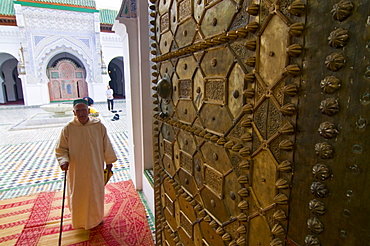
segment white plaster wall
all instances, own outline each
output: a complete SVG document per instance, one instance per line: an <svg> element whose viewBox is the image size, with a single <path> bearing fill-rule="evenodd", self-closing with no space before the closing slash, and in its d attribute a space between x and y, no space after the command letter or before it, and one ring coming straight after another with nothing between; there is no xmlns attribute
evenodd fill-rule
<svg viewBox="0 0 370 246"><path fill-rule="evenodd" d="M144 176L143 172L145 168L152 167L152 129L151 98L151 88L149 54L149 45L147 1L141 0L137 2L138 18L118 18L113 27L113 29L125 40L123 41L124 51L129 50L129 54L124 55L124 61L126 88L127 109L129 133L130 168L131 176L137 190L143 190L145 197L147 198L153 212L154 210L154 193L152 188ZM130 72L130 77L126 77L128 72ZM128 43L128 49L125 48ZM128 38L124 38L126 34Z"/></svg>
<svg viewBox="0 0 370 246"><path fill-rule="evenodd" d="M100 35L100 40L101 40L103 60L108 69L109 62L110 63L114 58L119 57L123 57L124 55L127 51L127 46L125 50L123 44L123 40L120 35L119 35L115 33L108 33L102 32ZM105 101L106 99L105 95L106 87L108 84L110 80L110 78L109 74L105 74L107 75L103 75L103 79L104 87L103 93L98 93L100 94L95 96L94 100L99 101ZM125 52L123 51L126 50L126 52Z"/></svg>
<svg viewBox="0 0 370 246"><path fill-rule="evenodd" d="M25 105L36 105L45 104L41 102L49 102L49 94L46 95L44 92L48 89L46 84L27 84L27 86L25 87L23 87L24 93L26 95L25 100ZM47 95L47 99L46 97Z"/></svg>
<svg viewBox="0 0 370 246"><path fill-rule="evenodd" d="M0 26L0 53L7 53L11 55L18 60L19 60L19 53L20 43L19 32L18 27L10 26Z"/></svg>
<svg viewBox="0 0 370 246"><path fill-rule="evenodd" d="M122 38L123 55L124 65L125 88L126 96L126 106L127 116L128 136L129 158L130 166L130 175L137 190L142 190L142 179L143 171L142 173L141 146L141 135L138 131L139 128L137 127L140 121L140 102L137 101L139 97L137 94L139 90L138 86L140 83L133 83L134 79L131 74L132 72L137 74L137 68L135 69L130 62L130 55L134 55L132 53L133 49L129 45L129 38L127 34L127 30L126 25L120 23L116 20L113 26L113 30ZM136 23L135 19L131 24L135 30ZM136 41L137 43L137 38L134 38Z"/></svg>
<svg viewBox="0 0 370 246"><path fill-rule="evenodd" d="M139 61L140 67L141 99L142 105L141 113L143 119L142 126L143 138L142 142L143 162L144 169L153 168L152 157L153 150L152 141L152 103L151 90L153 84L151 83L150 56L149 33L148 22L149 24L148 15L148 1L144 0L138 0L139 5L138 6L139 30L140 54Z"/></svg>
<svg viewBox="0 0 370 246"><path fill-rule="evenodd" d="M143 180L143 190L142 190L147 201L150 209L153 214L155 210L154 201L154 190L153 188L146 177L144 177Z"/></svg>
<svg viewBox="0 0 370 246"><path fill-rule="evenodd" d="M154 190L143 173L144 169L153 168L153 163L152 152L153 148L152 143L152 110L151 89L150 64L150 49L149 42L148 19L148 1L142 0L138 0L139 5L138 7L139 29L140 51L139 61L140 65L140 73L141 77L140 81L141 87L141 107L142 122L141 126L142 136L142 144L141 148L142 156L142 167L141 174L143 177L143 193L146 198L150 208L153 213L155 212L154 201Z"/></svg>

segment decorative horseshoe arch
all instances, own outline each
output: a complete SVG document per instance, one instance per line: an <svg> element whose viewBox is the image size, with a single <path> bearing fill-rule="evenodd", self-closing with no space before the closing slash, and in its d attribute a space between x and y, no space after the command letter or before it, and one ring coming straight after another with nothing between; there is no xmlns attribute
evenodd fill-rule
<svg viewBox="0 0 370 246"><path fill-rule="evenodd" d="M49 39L41 41L44 42L49 42L49 45L46 45L44 49L40 51L39 58L40 56L37 72L37 76L41 79L41 83L49 81L44 71L47 71L47 67L51 59L58 54L63 52L67 52L73 55L79 59L82 63L86 70L85 75L86 81L90 81L93 76L92 67L93 69L93 61L91 57L91 52L88 47L82 48L86 46L82 41L78 40L73 40L73 41L63 38L61 38L53 41Z"/></svg>
<svg viewBox="0 0 370 246"><path fill-rule="evenodd" d="M54 101L69 100L83 97L88 96L88 91L87 84L85 80L85 71L83 68L79 68L74 62L68 59L63 59L58 61L55 67L48 69L48 73L50 80L48 83L50 101Z"/></svg>

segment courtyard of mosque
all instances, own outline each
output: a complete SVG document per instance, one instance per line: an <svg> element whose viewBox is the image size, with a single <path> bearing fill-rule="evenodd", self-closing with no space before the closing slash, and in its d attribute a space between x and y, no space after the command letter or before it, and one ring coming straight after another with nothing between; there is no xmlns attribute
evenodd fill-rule
<svg viewBox="0 0 370 246"><path fill-rule="evenodd" d="M62 189L64 174L60 169L57 161L55 157L54 150L62 127L73 118L73 112L68 112L64 115L60 116L45 111L39 106L6 105L0 107L0 200L9 199L17 197L29 195L46 191L57 191ZM112 178L109 182L116 182L128 180L130 179L128 155L126 111L126 105L125 100L114 100L114 113L108 111L107 102L95 103L93 107L99 111L99 117L105 126L118 158L113 168L114 174ZM152 215L141 192L139 192L145 206L149 223L153 227ZM119 120L112 120L116 113L119 115Z"/></svg>
<svg viewBox="0 0 370 246"><path fill-rule="evenodd" d="M0 145L0 199L7 199L43 191L57 190L61 188L64 174L60 169L54 154L55 146L62 128L73 116L72 112L68 112L63 116L54 116L54 113L48 112L43 110L38 106L34 107L16 106L6 105L8 106L0 106L0 132L1 136ZM119 159L115 164L114 168L115 172L112 182L130 179L129 170L127 142L127 130L125 116L125 101L116 101L115 109L120 116L120 120L116 121L112 121L114 114L107 110L107 103L98 103L93 106L100 112L99 117L107 128L108 133Z"/></svg>

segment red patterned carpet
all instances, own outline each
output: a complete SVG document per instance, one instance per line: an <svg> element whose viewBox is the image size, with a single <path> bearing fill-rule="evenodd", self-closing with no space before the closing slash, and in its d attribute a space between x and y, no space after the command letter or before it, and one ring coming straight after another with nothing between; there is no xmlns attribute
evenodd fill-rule
<svg viewBox="0 0 370 246"><path fill-rule="evenodd" d="M105 216L103 224L93 229L87 231L82 229L72 230L69 209L65 207L64 215L62 241L62 245L95 245L100 246L107 245L148 246L154 245L153 239L151 233L146 217L144 206L131 180L114 183L110 183L106 186L105 205ZM58 245L60 221L62 192L46 192L35 195L0 201L0 245L25 245L29 246L36 245Z"/></svg>

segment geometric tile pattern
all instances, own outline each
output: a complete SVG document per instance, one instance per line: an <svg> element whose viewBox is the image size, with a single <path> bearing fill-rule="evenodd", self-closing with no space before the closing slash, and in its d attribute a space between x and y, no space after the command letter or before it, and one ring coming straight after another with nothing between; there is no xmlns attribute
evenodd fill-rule
<svg viewBox="0 0 370 246"><path fill-rule="evenodd" d="M8 199L20 196L28 195L44 191L60 190L62 187L62 183L64 175L60 169L54 154L55 146L64 123L53 127L35 129L15 130L17 125L19 125L29 118L43 111L38 108L26 108L14 106L14 109L1 110L0 143L0 199ZM120 117L120 121L111 121L112 113L105 109L106 103L98 103L93 106L100 112L100 118L105 126L118 158L113 168L114 174L109 182L115 182L124 181L130 179L128 153L127 130L125 102L116 100L115 106Z"/></svg>
<svg viewBox="0 0 370 246"><path fill-rule="evenodd" d="M138 191L139 195L143 203L145 208L150 229L152 233L153 238L155 241L155 219L153 215L153 214L149 208L149 206L143 192L142 191Z"/></svg>
<svg viewBox="0 0 370 246"><path fill-rule="evenodd" d="M64 174L60 169L55 156L54 152L56 141L47 141L0 146L0 199L6 199L13 198L17 196L27 195L44 191L61 190ZM128 158L127 137L124 133L109 134L119 161L114 164L113 170L114 174L110 182L116 182L128 180L130 179ZM15 189L18 191L13 191Z"/></svg>
<svg viewBox="0 0 370 246"><path fill-rule="evenodd" d="M0 189L1 191L13 188L19 188L30 185L53 182L61 180L60 170L53 155L55 145L54 141L44 141L42 142L17 144L17 145L0 146Z"/></svg>

